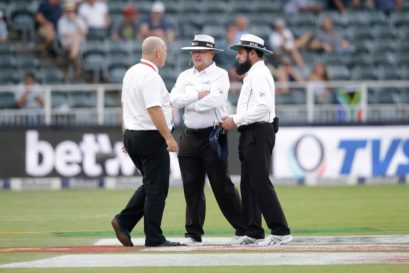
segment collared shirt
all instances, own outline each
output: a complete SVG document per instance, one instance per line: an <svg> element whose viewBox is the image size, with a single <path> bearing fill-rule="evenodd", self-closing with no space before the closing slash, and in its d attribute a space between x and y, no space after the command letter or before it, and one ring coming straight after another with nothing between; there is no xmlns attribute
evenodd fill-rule
<svg viewBox="0 0 409 273"><path fill-rule="evenodd" d="M180 108L185 107L184 116L183 116L186 127L194 129L206 128L213 126L215 121L220 121L221 117L227 114L227 104L228 92L230 85L227 71L218 67L213 63L205 69L200 72L193 68L183 71L178 77L175 85L170 95L170 99L173 107ZM210 94L198 100L198 91L210 91Z"/></svg>
<svg viewBox="0 0 409 273"><path fill-rule="evenodd" d="M237 114L232 116L234 121L237 126L245 125L257 122L273 122L275 115L275 87L273 78L270 71L265 64L263 60L260 60L251 67L243 81L243 85L241 91L238 101L237 108Z"/></svg>
<svg viewBox="0 0 409 273"><path fill-rule="evenodd" d="M83 2L80 6L78 10L78 14L86 21L88 27L91 28L104 28L106 27L105 22L105 17L108 13L108 7L106 3L98 1L91 5L87 2Z"/></svg>
<svg viewBox="0 0 409 273"><path fill-rule="evenodd" d="M169 99L169 93L166 88L165 83L158 73L158 69L156 65L149 61L141 58L141 62L133 66L126 72L123 80L121 100L123 104L123 110L124 128L131 130L157 130L151 119L147 109L151 107L158 106L162 108L169 130L172 126L172 112Z"/></svg>

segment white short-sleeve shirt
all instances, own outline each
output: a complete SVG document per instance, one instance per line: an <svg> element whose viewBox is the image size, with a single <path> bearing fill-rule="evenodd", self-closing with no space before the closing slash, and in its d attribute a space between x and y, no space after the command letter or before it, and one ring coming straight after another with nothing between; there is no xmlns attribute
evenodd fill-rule
<svg viewBox="0 0 409 273"><path fill-rule="evenodd" d="M95 28L105 28L105 16L108 12L108 9L106 3L100 2L95 2L95 4L91 6L86 2L85 2L79 6L79 14L86 22L88 27Z"/></svg>
<svg viewBox="0 0 409 273"><path fill-rule="evenodd" d="M156 106L160 106L163 110L168 127L170 130L172 127L172 112L169 97L169 93L166 88L165 83L158 73L158 69L155 64L145 59L141 59L141 62L131 67L125 74L123 81L121 101L123 105L123 114L124 128L130 130L157 130L151 119L147 109Z"/></svg>

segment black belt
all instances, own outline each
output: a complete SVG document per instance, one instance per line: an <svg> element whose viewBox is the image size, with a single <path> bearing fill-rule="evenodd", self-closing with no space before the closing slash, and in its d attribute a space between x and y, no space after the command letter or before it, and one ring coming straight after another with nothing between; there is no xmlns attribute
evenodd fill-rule
<svg viewBox="0 0 409 273"><path fill-rule="evenodd" d="M213 127L209 127L205 128L195 129L187 128L185 129L186 133L191 134L210 134L210 133L213 129Z"/></svg>
<svg viewBox="0 0 409 273"><path fill-rule="evenodd" d="M256 123L252 123L247 125L243 125L238 127L238 131L241 132L251 129L265 125L272 125L275 123L261 122L254 122Z"/></svg>

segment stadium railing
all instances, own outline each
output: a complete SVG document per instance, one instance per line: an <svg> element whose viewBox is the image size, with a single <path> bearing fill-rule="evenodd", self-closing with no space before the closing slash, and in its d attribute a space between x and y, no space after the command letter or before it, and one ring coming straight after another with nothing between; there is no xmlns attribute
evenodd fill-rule
<svg viewBox="0 0 409 273"><path fill-rule="evenodd" d="M315 93L316 82L296 83L286 83L276 82L276 113L280 118L283 124L319 124L360 123L384 123L388 122L403 123L409 122L409 81L333 81L324 83L329 92L324 101L319 101ZM0 126L75 125L88 125L97 126L101 125L116 126L120 124L120 84L65 84L63 85L43 85L45 97L45 106L41 109L17 109L13 103L14 93L17 85L6 85L0 86ZM231 103L233 110L237 101L233 100ZM286 89L286 93L279 93Z"/></svg>

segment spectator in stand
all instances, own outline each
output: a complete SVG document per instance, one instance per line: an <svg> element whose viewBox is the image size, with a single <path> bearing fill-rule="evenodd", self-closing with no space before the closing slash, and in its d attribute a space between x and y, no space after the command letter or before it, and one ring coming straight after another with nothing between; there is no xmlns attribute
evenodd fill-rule
<svg viewBox="0 0 409 273"><path fill-rule="evenodd" d="M62 46L69 52L69 57L78 75L81 73L81 65L79 55L80 46L87 32L87 27L85 23L76 13L75 6L75 2L66 2L64 9L64 15L60 19L58 23L58 32Z"/></svg>
<svg viewBox="0 0 409 273"><path fill-rule="evenodd" d="M332 52L345 53L352 53L355 51L355 47L352 45L344 38L338 33L334 30L332 19L329 17L324 17L322 23L322 29L313 40L310 45L311 50L322 51L328 53Z"/></svg>
<svg viewBox="0 0 409 273"><path fill-rule="evenodd" d="M8 40L8 33L7 26L4 20L3 19L3 13L0 9L0 42L3 42Z"/></svg>
<svg viewBox="0 0 409 273"><path fill-rule="evenodd" d="M15 97L16 104L18 108L33 109L38 109L44 107L44 94L42 89L40 85L36 81L36 77L31 71L25 74L23 83L19 84L16 90Z"/></svg>
<svg viewBox="0 0 409 273"><path fill-rule="evenodd" d="M157 1L152 4L151 10L151 14L142 21L140 30L141 38L144 39L150 36L154 36L159 37L166 41L174 41L175 37L170 25L166 21L164 16L165 10L165 6L161 1Z"/></svg>
<svg viewBox="0 0 409 273"><path fill-rule="evenodd" d="M110 23L108 12L108 8L106 2L102 1L92 0L87 0L81 4L80 4L78 13L81 18L86 22L88 29L88 34L92 36L96 36L100 38L104 38L107 33Z"/></svg>
<svg viewBox="0 0 409 273"><path fill-rule="evenodd" d="M351 0L327 0L327 9L332 10L337 10L342 13L346 11L351 2Z"/></svg>
<svg viewBox="0 0 409 273"><path fill-rule="evenodd" d="M329 79L326 66L325 63L321 62L317 62L314 66L308 78L309 81L312 82L313 86L314 93L320 103L324 103L329 94L329 92L327 82Z"/></svg>
<svg viewBox="0 0 409 273"><path fill-rule="evenodd" d="M276 78L278 83L279 83L277 88L276 89L277 94L281 94L297 92L299 91L299 88L290 87L287 83L301 83L305 82L303 76L299 75L296 70L292 63L290 58L286 56L285 55L282 59L281 63L277 70L275 72L275 78Z"/></svg>
<svg viewBox="0 0 409 273"><path fill-rule="evenodd" d="M308 12L317 13L321 12L324 8L324 2L321 0L290 0L286 5L285 3L284 9L285 13L290 14L296 14L302 12Z"/></svg>
<svg viewBox="0 0 409 273"><path fill-rule="evenodd" d="M301 48L305 48L308 43L312 38L312 34L309 32L304 33L302 36L295 40L293 35L289 28L287 28L285 22L282 18L277 18L274 24L274 29L269 38L269 44L271 48L276 53L284 53L289 52L299 67L304 68L305 65L302 57L298 49Z"/></svg>
<svg viewBox="0 0 409 273"><path fill-rule="evenodd" d="M139 32L140 25L138 21L139 13L139 11L132 6L130 5L124 9L124 16L120 21L115 24L114 24L111 36L112 41L113 40L126 39L126 40L137 39L141 39Z"/></svg>
<svg viewBox="0 0 409 273"><path fill-rule="evenodd" d="M374 0L352 0L352 6L353 8L358 10L362 8L366 8L373 9L374 7ZM363 3L364 2L366 3Z"/></svg>
<svg viewBox="0 0 409 273"><path fill-rule="evenodd" d="M242 35L248 33L248 28L247 30L249 23L247 17L243 16L244 15L240 15L236 17L235 22L236 31L234 41L234 43L238 43L239 42Z"/></svg>
<svg viewBox="0 0 409 273"><path fill-rule="evenodd" d="M35 16L36 21L39 25L38 30L39 36L44 39L43 50L44 53L49 53L53 48L54 43L56 35L56 32L58 21L62 15L63 11L60 4L60 0L44 0L40 5Z"/></svg>
<svg viewBox="0 0 409 273"><path fill-rule="evenodd" d="M224 50L223 54L216 54L214 58L215 61L218 66L228 71L228 73L230 84L229 94L228 99L231 104L236 105L242 85L242 82L245 75L238 75L236 71L236 53L228 48L228 46L235 43L236 28L234 23L231 22L226 25L225 30L225 38L218 43L223 50Z"/></svg>
<svg viewBox="0 0 409 273"><path fill-rule="evenodd" d="M375 2L375 6L376 8L384 13L389 16L392 12L397 11L401 11L403 2L402 0L374 0Z"/></svg>

